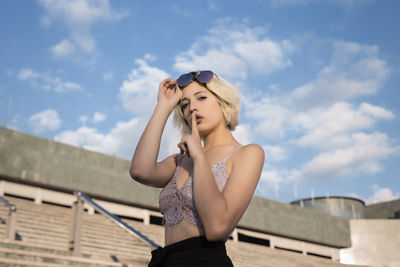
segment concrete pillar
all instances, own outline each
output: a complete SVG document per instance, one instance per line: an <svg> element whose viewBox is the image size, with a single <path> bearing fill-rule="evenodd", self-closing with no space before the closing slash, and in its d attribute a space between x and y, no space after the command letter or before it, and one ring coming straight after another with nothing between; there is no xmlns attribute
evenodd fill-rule
<svg viewBox="0 0 400 267"><path fill-rule="evenodd" d="M84 208L84 204L83 200L78 197L76 202L74 204L72 210L73 208L73 216L71 224L70 233L69 249L69 253L74 256L80 256L81 244L80 240L81 236L83 217Z"/></svg>
<svg viewBox="0 0 400 267"><path fill-rule="evenodd" d="M271 237L269 240L270 244L270 248L273 249L275 249L275 242L274 238Z"/></svg>
<svg viewBox="0 0 400 267"><path fill-rule="evenodd" d="M14 204L13 206L9 208L9 212L7 224L6 233L6 238L8 238L10 240L15 240L16 226L16 208Z"/></svg>
<svg viewBox="0 0 400 267"><path fill-rule="evenodd" d="M37 204L42 204L42 192L41 188L36 188L35 192L35 196L34 203Z"/></svg>
<svg viewBox="0 0 400 267"><path fill-rule="evenodd" d="M95 214L95 209L90 205L86 205L87 211L88 209L88 214L93 215Z"/></svg>
<svg viewBox="0 0 400 267"><path fill-rule="evenodd" d="M0 196L4 196L4 183L5 183L2 179L0 182Z"/></svg>
<svg viewBox="0 0 400 267"><path fill-rule="evenodd" d="M232 234L233 241L236 243L239 242L238 237L238 232L236 228L235 228Z"/></svg>
<svg viewBox="0 0 400 267"><path fill-rule="evenodd" d="M150 214L149 210L144 209L142 210L143 214L143 221L145 225L149 225L150 223Z"/></svg>

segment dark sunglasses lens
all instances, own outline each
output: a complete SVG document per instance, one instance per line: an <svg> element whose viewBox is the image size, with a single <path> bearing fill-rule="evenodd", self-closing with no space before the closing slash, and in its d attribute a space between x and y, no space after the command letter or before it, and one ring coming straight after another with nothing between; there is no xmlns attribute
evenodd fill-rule
<svg viewBox="0 0 400 267"><path fill-rule="evenodd" d="M179 77L177 81L178 86L182 88L183 87L184 87L189 84L192 80L193 76L191 73L186 73L188 74L184 74Z"/></svg>
<svg viewBox="0 0 400 267"><path fill-rule="evenodd" d="M212 71L202 71L198 73L196 77L197 80L202 83L206 83L210 81L213 77L213 75L214 75Z"/></svg>

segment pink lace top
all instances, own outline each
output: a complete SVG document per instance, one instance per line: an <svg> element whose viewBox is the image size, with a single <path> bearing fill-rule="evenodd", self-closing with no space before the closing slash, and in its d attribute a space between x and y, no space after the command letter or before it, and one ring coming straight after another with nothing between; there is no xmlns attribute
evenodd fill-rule
<svg viewBox="0 0 400 267"><path fill-rule="evenodd" d="M159 197L159 203L160 211L163 215L163 225L176 225L183 219L191 224L203 226L194 202L193 187L193 180L191 176L179 190L177 183L178 171L178 167L181 163L181 160L180 160L173 176L169 183L161 190ZM240 146L234 148L224 160L216 163L212 166L212 170L218 189L222 192L227 181L227 178L225 162Z"/></svg>

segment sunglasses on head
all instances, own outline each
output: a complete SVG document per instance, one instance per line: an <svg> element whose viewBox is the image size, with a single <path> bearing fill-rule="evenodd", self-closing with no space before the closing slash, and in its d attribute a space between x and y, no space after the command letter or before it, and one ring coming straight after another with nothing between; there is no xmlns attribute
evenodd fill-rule
<svg viewBox="0 0 400 267"><path fill-rule="evenodd" d="M204 70L206 71L202 71L190 72L182 75L177 79L177 83L180 89L182 89L193 81L197 81L204 84L208 82L213 78L214 74L213 72L209 70Z"/></svg>

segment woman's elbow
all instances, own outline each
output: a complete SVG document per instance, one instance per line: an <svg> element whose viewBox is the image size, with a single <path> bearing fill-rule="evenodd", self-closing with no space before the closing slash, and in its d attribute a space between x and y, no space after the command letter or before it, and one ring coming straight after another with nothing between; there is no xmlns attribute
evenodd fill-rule
<svg viewBox="0 0 400 267"><path fill-rule="evenodd" d="M142 181L146 179L146 173L140 168L138 166L132 165L129 172L131 177L132 178L136 181Z"/></svg>
<svg viewBox="0 0 400 267"><path fill-rule="evenodd" d="M215 224L211 226L205 228L205 235L207 240L210 241L216 241L223 240L228 236L229 232L229 230L222 224Z"/></svg>

